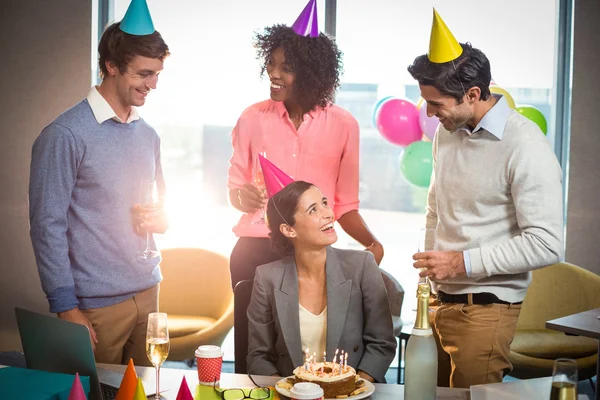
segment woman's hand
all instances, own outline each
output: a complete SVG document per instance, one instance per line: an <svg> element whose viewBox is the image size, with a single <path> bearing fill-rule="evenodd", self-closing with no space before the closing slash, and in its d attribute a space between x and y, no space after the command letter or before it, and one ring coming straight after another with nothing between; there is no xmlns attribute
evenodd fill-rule
<svg viewBox="0 0 600 400"><path fill-rule="evenodd" d="M370 376L370 375L363 371L359 370L358 373L359 376L364 379L372 383L376 383L375 382L374 378Z"/></svg>
<svg viewBox="0 0 600 400"><path fill-rule="evenodd" d="M378 242L374 242L364 250L371 252L374 256L376 262L379 266L381 262L384 255L384 250L382 244Z"/></svg>
<svg viewBox="0 0 600 400"><path fill-rule="evenodd" d="M230 191L230 202L235 208L245 213L253 213L265 206L267 202L267 197L264 191L262 191L253 185L246 183L243 187L232 189Z"/></svg>

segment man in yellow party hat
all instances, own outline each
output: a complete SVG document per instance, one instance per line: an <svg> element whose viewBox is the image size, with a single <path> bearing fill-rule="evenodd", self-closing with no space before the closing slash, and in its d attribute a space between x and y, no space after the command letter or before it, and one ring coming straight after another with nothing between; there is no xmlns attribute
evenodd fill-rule
<svg viewBox="0 0 600 400"><path fill-rule="evenodd" d="M29 193L31 238L43 289L49 302L50 312L57 313L59 318L86 326L89 330L96 362L122 364L133 358L137 365L151 365L145 353L145 340L147 315L158 310L158 285L162 278L159 266L160 258L157 253L143 250L155 246L152 233L161 233L168 229L162 200L154 211L145 211L140 204L149 202L142 196L142 181L155 181L160 199L165 197L165 185L161 162L160 139L156 131L139 114L136 108L144 105L147 97L156 88L169 48L153 24L145 0L132 0L123 20L109 26L99 40L98 57L102 83L91 88L86 98L59 116L43 130L33 145Z"/></svg>
<svg viewBox="0 0 600 400"><path fill-rule="evenodd" d="M561 168L547 140L537 125L510 108L504 96L490 93L491 70L489 60L481 50L456 40L438 13L434 10L429 52L416 58L407 70L418 82L428 115L440 119L433 146L434 163L426 210L426 226L428 230L425 251L414 254L414 267L423 269L419 276L429 277L435 295L430 314L438 348L438 386L467 387L472 385L498 382L513 369L508 357L522 303L531 279L531 271L563 260L563 226Z"/></svg>

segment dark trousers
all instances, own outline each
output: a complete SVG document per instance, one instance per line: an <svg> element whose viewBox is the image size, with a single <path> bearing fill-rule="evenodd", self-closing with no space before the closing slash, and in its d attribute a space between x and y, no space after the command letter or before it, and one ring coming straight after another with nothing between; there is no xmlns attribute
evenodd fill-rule
<svg viewBox="0 0 600 400"><path fill-rule="evenodd" d="M240 237L233 249L230 258L230 268L232 284L233 289L238 282L245 280L254 280L255 271L258 266L282 259L280 254L272 250L269 238Z"/></svg>

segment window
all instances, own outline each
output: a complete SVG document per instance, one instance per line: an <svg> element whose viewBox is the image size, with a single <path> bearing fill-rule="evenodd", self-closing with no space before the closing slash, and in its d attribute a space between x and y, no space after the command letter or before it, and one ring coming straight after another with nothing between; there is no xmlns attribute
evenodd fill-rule
<svg viewBox="0 0 600 400"><path fill-rule="evenodd" d="M239 212L228 205L225 183L231 148L230 133L242 111L250 105L268 97L268 80L261 81L252 41L254 32L274 23L291 24L306 4L306 0L270 0L174 1L147 0L155 25L170 46L172 56L167 60L156 92L151 94L140 113L161 134L163 163L167 180L171 226L167 234L157 237L160 247L183 246L202 247L228 255L236 240L231 230L239 217ZM344 55L345 72L336 102L354 115L361 125L361 212L372 230L385 246L385 256L382 266L399 280L406 292L403 310L404 318L409 318L416 303L417 272L413 269L411 256L417 249L417 234L423 226L427 189L413 187L405 182L399 170L399 159L403 149L385 141L372 125L372 107L377 100L389 95L408 98L415 102L419 99L419 88L405 69L415 57L427 51L434 3L399 0L341 1L337 2L336 40ZM554 147L552 95L555 84L555 53L556 3L548 0L543 6L535 2L507 1L500 6L491 0L448 0L437 5L439 13L459 41L468 41L485 52L491 61L493 80L510 92L517 103L533 105L543 111L549 126L548 139ZM130 0L114 0L114 20L121 20ZM340 230L338 248L362 248ZM319 0L320 30L325 31L325 0Z"/></svg>

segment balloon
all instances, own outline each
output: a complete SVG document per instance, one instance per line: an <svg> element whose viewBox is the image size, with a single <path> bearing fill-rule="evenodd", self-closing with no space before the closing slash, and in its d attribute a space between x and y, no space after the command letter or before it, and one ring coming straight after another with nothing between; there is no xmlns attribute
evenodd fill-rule
<svg viewBox="0 0 600 400"><path fill-rule="evenodd" d="M376 118L377 113L378 109L382 103L389 99L393 97L394 96L387 96L378 100L374 105L372 109L372 122L374 127L377 127Z"/></svg>
<svg viewBox="0 0 600 400"><path fill-rule="evenodd" d="M515 109L516 105L514 100L510 94L504 89L498 86L492 85L490 88L491 93L503 95L507 101L510 108Z"/></svg>
<svg viewBox="0 0 600 400"><path fill-rule="evenodd" d="M401 172L407 182L418 187L429 187L433 167L432 142L418 141L412 143L405 148L400 160L400 166Z"/></svg>
<svg viewBox="0 0 600 400"><path fill-rule="evenodd" d="M437 128L439 124L439 120L434 116L430 118L427 114L427 106L428 105L424 104L419 110L419 122L423 133L429 140L433 140Z"/></svg>
<svg viewBox="0 0 600 400"><path fill-rule="evenodd" d="M422 132L419 123L419 113L416 105L407 99L391 98L382 103L377 111L376 120L376 124L377 128L383 137L390 142L402 146L406 146L413 142L421 140Z"/></svg>
<svg viewBox="0 0 600 400"><path fill-rule="evenodd" d="M543 133L547 135L547 123L545 118L541 111L533 106L529 105L521 105L515 109L521 114L537 124L540 128Z"/></svg>

